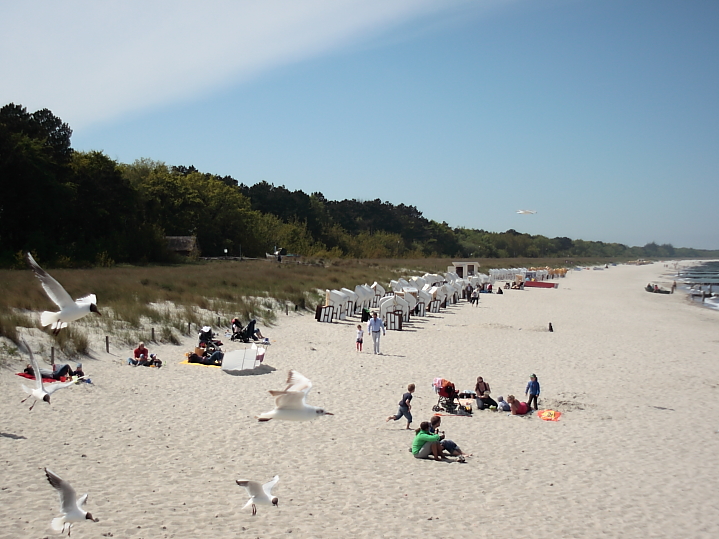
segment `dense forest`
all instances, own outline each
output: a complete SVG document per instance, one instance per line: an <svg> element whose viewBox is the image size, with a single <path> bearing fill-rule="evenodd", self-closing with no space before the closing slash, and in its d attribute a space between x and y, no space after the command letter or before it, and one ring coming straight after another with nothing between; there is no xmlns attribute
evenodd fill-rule
<svg viewBox="0 0 719 539"><path fill-rule="evenodd" d="M308 194L263 182L248 187L231 177L200 172L192 166L171 166L144 158L131 164L118 163L101 152L81 152L71 149L71 128L47 109L30 113L20 105L10 104L0 108L0 267L18 266L23 251L33 251L41 261L57 266L111 265L117 263L160 263L175 260L166 247L166 236L196 236L202 256L238 255L261 256L278 246L296 254L315 257L390 258L455 257L606 257L659 258L719 256L719 252L650 244L641 247L523 234L513 230L499 232L451 227L425 218L416 207L387 202L350 200L330 201L318 192Z"/></svg>

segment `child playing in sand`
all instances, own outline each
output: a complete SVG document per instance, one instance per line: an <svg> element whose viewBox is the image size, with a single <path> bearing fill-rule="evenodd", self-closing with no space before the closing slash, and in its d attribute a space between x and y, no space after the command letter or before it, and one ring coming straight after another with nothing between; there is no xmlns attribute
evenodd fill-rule
<svg viewBox="0 0 719 539"><path fill-rule="evenodd" d="M396 421L404 417L407 419L407 424L406 429L410 429L410 425L412 421L411 408L410 402L412 399L412 395L415 390L415 384L409 384L407 388L407 392L403 394L403 396L399 404L399 409L397 415L389 416L386 420L387 423L390 419Z"/></svg>
<svg viewBox="0 0 719 539"><path fill-rule="evenodd" d="M360 352L362 352L363 339L364 330L363 330L361 325L358 324L357 327L356 346L356 350Z"/></svg>
<svg viewBox="0 0 719 539"><path fill-rule="evenodd" d="M538 406L537 399L540 393L540 385L537 379L536 374L532 374L525 390L525 396L529 395L528 396L527 406L531 407L533 401L534 403L534 410L538 410Z"/></svg>

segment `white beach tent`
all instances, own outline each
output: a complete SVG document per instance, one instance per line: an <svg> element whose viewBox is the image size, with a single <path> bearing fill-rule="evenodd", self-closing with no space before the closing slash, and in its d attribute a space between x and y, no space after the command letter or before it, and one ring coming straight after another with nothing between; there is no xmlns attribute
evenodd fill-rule
<svg viewBox="0 0 719 539"><path fill-rule="evenodd" d="M348 298L348 310L347 308L348 315L352 315L357 311L356 306L358 302L358 295L353 291L347 288L341 288L340 291L345 294Z"/></svg>
<svg viewBox="0 0 719 539"><path fill-rule="evenodd" d="M355 288L355 292L358 297L358 303L357 307L361 308L365 308L369 309L372 305L372 303L375 293L366 283L362 285L357 285Z"/></svg>
<svg viewBox="0 0 719 539"><path fill-rule="evenodd" d="M349 297L344 293L338 290L332 289L334 290L326 290L325 301L325 306L334 306L333 317L343 320L345 319L348 312Z"/></svg>
<svg viewBox="0 0 719 539"><path fill-rule="evenodd" d="M387 312L391 312L401 310L402 314L403 320L407 321L409 318L409 304L405 299L399 296L394 295L392 296L388 296L381 299L379 307L380 317L386 320Z"/></svg>

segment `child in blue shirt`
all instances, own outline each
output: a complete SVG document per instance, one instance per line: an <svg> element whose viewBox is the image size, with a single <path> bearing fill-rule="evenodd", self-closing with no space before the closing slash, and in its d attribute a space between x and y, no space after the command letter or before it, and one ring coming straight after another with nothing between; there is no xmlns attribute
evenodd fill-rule
<svg viewBox="0 0 719 539"><path fill-rule="evenodd" d="M532 405L532 402L534 402L534 410L538 409L537 399L540 393L540 385L537 379L536 374L532 374L528 383L525 390L525 396L528 396L527 404L531 409Z"/></svg>

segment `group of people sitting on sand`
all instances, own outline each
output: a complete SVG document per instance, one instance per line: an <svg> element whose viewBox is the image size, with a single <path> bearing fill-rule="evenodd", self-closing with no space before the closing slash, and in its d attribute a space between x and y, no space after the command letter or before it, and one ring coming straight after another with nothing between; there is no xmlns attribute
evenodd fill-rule
<svg viewBox="0 0 719 539"><path fill-rule="evenodd" d="M483 377L478 377L475 387L477 409L481 410L488 409L492 410L509 412L513 415L526 415L532 408L532 403L534 411L538 409L538 397L540 393L540 386L536 374L532 374L528 383L525 389L525 396L529 399L525 402L521 402L513 395L509 395L506 400L500 395L496 401L490 397L491 390L489 383L484 381Z"/></svg>
<svg viewBox="0 0 719 539"><path fill-rule="evenodd" d="M444 431L439 431L441 420L440 415L434 415L429 422L425 421L420 424L420 428L416 429L411 451L415 458L428 458L432 456L436 461L448 456L457 456L459 462L464 462L465 454L456 443L445 438ZM525 390L525 394L528 398L527 402L521 402L513 395L509 395L505 401L501 395L496 402L490 395L491 391L490 385L481 376L477 378L475 389L477 407L481 410L486 409L510 412L511 415L525 415L529 413L533 406L534 410L538 409L538 397L540 393L540 386L536 375L532 374ZM409 429L413 419L411 411L411 402L416 388L415 384L409 384L399 403L398 413L387 417L386 421L397 421L404 417L407 421L406 429Z"/></svg>
<svg viewBox="0 0 719 539"><path fill-rule="evenodd" d="M434 459L439 461L448 456L456 456L459 462L465 462L465 455L456 443L451 440L445 438L445 431L440 431L441 419L440 415L434 415L429 422L425 421L420 424L420 428L415 430L415 437L412 444L411 451L414 457L420 459L425 459L432 455Z"/></svg>
<svg viewBox="0 0 719 539"><path fill-rule="evenodd" d="M151 354L145 346L145 342L139 342L138 347L133 352L133 357L127 357L127 365L139 366L154 367L158 368L162 367L162 361L158 358L156 354Z"/></svg>

